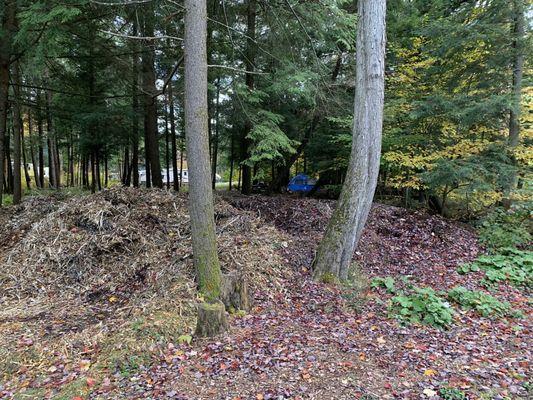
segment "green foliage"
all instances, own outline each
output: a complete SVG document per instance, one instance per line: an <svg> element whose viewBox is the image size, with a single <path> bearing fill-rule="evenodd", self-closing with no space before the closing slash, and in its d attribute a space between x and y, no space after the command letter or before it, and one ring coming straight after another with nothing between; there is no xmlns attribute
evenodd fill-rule
<svg viewBox="0 0 533 400"><path fill-rule="evenodd" d="M384 278L380 277L377 277L371 280L371 287L374 288L381 287L386 289L389 293L393 294L397 292L397 290L395 286L395 280L393 277L389 276Z"/></svg>
<svg viewBox="0 0 533 400"><path fill-rule="evenodd" d="M523 251L511 248L501 249L499 254L488 255L480 256L478 259L471 263L463 265L458 268L458 272L462 274L481 271L485 272L484 284L489 287L499 282L507 281L516 286L523 286L530 287L533 282L533 252L529 251Z"/></svg>
<svg viewBox="0 0 533 400"><path fill-rule="evenodd" d="M389 313L401 321L407 323L420 323L433 326L440 328L444 328L452 323L454 311L448 302L437 294L432 288L415 288L413 293L408 294L401 292L392 298L389 308Z"/></svg>
<svg viewBox="0 0 533 400"><path fill-rule="evenodd" d="M439 389L439 394L442 399L447 400L466 400L467 398L466 394L462 391L455 388L443 387Z"/></svg>
<svg viewBox="0 0 533 400"><path fill-rule="evenodd" d="M532 214L531 205L527 203L518 205L509 210L501 208L497 208L491 211L482 221L479 227L479 233L480 241L491 250L495 250L510 247L514 247L531 242L531 218Z"/></svg>
<svg viewBox="0 0 533 400"><path fill-rule="evenodd" d="M511 305L507 302L502 302L490 295L480 291L472 291L460 286L454 288L448 292L448 299L456 303L462 308L468 310L474 310L479 314L485 317L505 317L503 316L517 317L522 316L520 312L512 310Z"/></svg>

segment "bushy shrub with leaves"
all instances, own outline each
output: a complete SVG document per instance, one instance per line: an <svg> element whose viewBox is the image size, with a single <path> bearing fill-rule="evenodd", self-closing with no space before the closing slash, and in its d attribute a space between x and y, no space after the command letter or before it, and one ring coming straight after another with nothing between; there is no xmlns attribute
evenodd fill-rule
<svg viewBox="0 0 533 400"><path fill-rule="evenodd" d="M393 277L390 276L386 277L377 277L371 280L371 287L373 288L377 288L381 287L386 289L388 293L394 294L397 290L395 286L395 280Z"/></svg>
<svg viewBox="0 0 533 400"><path fill-rule="evenodd" d="M408 294L401 292L392 298L389 310L390 314L399 319L400 321L410 323L419 323L444 328L452 323L454 311L448 302L437 294L432 288L415 288L413 293Z"/></svg>
<svg viewBox="0 0 533 400"><path fill-rule="evenodd" d="M439 391L439 395L445 400L466 400L467 398L466 394L462 391L456 388L442 387Z"/></svg>
<svg viewBox="0 0 533 400"><path fill-rule="evenodd" d="M487 287L502 281L508 281L512 284L518 286L531 286L533 282L533 252L529 251L524 251L512 248L501 249L501 254L487 255L480 256L478 259L471 263L463 265L458 268L458 272L462 274L470 272L485 271L485 277L483 282Z"/></svg>
<svg viewBox="0 0 533 400"><path fill-rule="evenodd" d="M448 299L458 304L462 308L468 310L474 310L479 314L485 317L501 317L505 316L516 317L522 317L521 312L513 310L511 306L508 302L501 302L496 298L486 293L479 291L472 291L460 286L454 288L448 292Z"/></svg>
<svg viewBox="0 0 533 400"><path fill-rule="evenodd" d="M485 217L481 222L479 226L479 233L480 241L492 251L503 248L514 247L529 243L532 240L531 233L532 228L531 223L531 203L524 203L514 206L511 210L506 210L502 208L496 208Z"/></svg>

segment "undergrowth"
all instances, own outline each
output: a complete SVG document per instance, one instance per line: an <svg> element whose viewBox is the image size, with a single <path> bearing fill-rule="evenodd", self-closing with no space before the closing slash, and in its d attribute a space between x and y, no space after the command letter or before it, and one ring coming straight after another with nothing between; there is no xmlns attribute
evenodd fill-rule
<svg viewBox="0 0 533 400"><path fill-rule="evenodd" d="M457 271L461 274L472 272L485 271L485 276L482 282L486 288L503 281L507 281L516 286L523 286L530 287L533 283L533 251L524 251L512 248L501 249L499 254L485 255L481 256L473 262L459 267Z"/></svg>
<svg viewBox="0 0 533 400"><path fill-rule="evenodd" d="M475 291L469 290L460 286L452 289L448 292L448 299L458 304L462 308L466 310L474 310L483 317L524 317L520 311L513 310L510 303L501 301L490 295L480 291Z"/></svg>
<svg viewBox="0 0 533 400"><path fill-rule="evenodd" d="M398 294L392 298L389 307L389 313L402 322L409 323L420 323L433 326L440 328L444 328L452 323L454 313L453 309L447 301L430 288L414 288L413 293L398 292Z"/></svg>
<svg viewBox="0 0 533 400"><path fill-rule="evenodd" d="M486 216L481 222L478 229L480 242L484 244L491 252L497 252L499 249L511 247L519 247L522 245L527 244L532 241L531 232L531 204L525 203L516 205L509 210L502 208L496 208Z"/></svg>

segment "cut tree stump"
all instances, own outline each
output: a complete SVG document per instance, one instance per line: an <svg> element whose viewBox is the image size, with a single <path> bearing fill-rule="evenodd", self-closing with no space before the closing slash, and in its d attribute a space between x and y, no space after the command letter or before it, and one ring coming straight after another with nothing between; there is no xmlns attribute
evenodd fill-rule
<svg viewBox="0 0 533 400"><path fill-rule="evenodd" d="M233 311L242 310L249 311L251 308L251 298L249 293L247 281L244 279L243 275L235 272L223 275L221 294L221 299L228 311L233 310Z"/></svg>
<svg viewBox="0 0 533 400"><path fill-rule="evenodd" d="M219 301L212 303L207 303L207 302L198 304L198 315L195 335L199 337L212 337L224 332L228 329L228 323L226 317L225 307L223 303Z"/></svg>

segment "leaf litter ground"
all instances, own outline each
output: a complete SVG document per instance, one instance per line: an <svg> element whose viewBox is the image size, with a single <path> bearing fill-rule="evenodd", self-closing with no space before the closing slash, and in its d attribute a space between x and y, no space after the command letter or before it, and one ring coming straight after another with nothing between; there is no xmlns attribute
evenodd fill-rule
<svg viewBox="0 0 533 400"><path fill-rule="evenodd" d="M441 388L456 388L472 399L529 398L531 318L512 320L483 318L471 312L458 313L451 328L444 330L423 326L403 326L387 316L386 303L390 295L383 290L367 290L363 300L346 299L342 288L313 282L307 271L335 202L283 197L225 195L216 202L219 251L225 269L247 273L255 297L252 313L232 316L230 332L214 339L188 341L194 322L195 291L185 198L160 191L136 191L132 189L115 189L82 198L32 198L14 210L0 215L3 224L0 230L0 259L5 267L1 273L0 356L6 360L0 390L1 398L166 399L424 399L438 399ZM411 283L444 291L458 285L480 290L480 274L457 275L456 266L474 259L481 251L470 228L424 213L376 204L354 259L368 278L379 276L408 277ZM525 293L502 283L495 295L530 315L530 303Z"/></svg>

